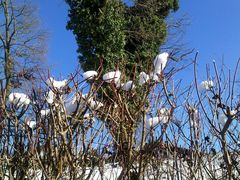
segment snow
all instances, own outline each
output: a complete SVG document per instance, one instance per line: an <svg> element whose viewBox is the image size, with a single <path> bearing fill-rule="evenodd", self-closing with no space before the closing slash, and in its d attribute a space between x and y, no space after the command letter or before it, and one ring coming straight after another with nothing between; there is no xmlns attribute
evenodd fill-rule
<svg viewBox="0 0 240 180"><path fill-rule="evenodd" d="M228 119L228 118L222 111L219 116L219 121L222 125L223 126L224 126ZM232 110L231 109L230 114L234 119L234 117L237 113L237 110Z"/></svg>
<svg viewBox="0 0 240 180"><path fill-rule="evenodd" d="M54 92L51 90L50 89L47 95L46 100L49 104L51 104L55 101L54 100L55 95Z"/></svg>
<svg viewBox="0 0 240 180"><path fill-rule="evenodd" d="M115 168L112 164L106 164L103 169L104 170L103 175L103 177L102 177L98 168L94 168L94 169L91 176L91 180L113 180L118 179L118 178L120 175L122 171L122 167L118 166L118 164ZM86 170L85 179L88 176L91 170L90 168Z"/></svg>
<svg viewBox="0 0 240 180"><path fill-rule="evenodd" d="M97 76L99 74L95 71L94 71L90 70L92 71L87 71L83 73L83 78L86 80L90 80Z"/></svg>
<svg viewBox="0 0 240 180"><path fill-rule="evenodd" d="M85 119L91 119L91 115L89 113L85 113L83 117Z"/></svg>
<svg viewBox="0 0 240 180"><path fill-rule="evenodd" d="M115 84L117 88L120 88L122 84L121 83L120 79L119 79L115 81Z"/></svg>
<svg viewBox="0 0 240 180"><path fill-rule="evenodd" d="M160 123L163 123L164 124L168 122L169 118L169 110L165 108L161 108L159 112L159 115L155 117L152 117L147 120L147 126L149 127L153 127Z"/></svg>
<svg viewBox="0 0 240 180"><path fill-rule="evenodd" d="M139 85L142 85L148 82L149 80L149 75L144 72L141 72L139 76Z"/></svg>
<svg viewBox="0 0 240 180"><path fill-rule="evenodd" d="M60 89L67 85L67 80L58 81L53 79L51 76L48 80L47 78L46 84L47 83L49 87L53 87L57 89Z"/></svg>
<svg viewBox="0 0 240 180"><path fill-rule="evenodd" d="M73 100L74 101L72 101L65 103L66 114L69 115L73 114L77 109L78 105L78 102Z"/></svg>
<svg viewBox="0 0 240 180"><path fill-rule="evenodd" d="M99 108L103 107L103 103L100 102L96 100L93 100L91 97L88 101L88 106L89 104L90 109L98 110Z"/></svg>
<svg viewBox="0 0 240 180"><path fill-rule="evenodd" d="M143 180L152 180L156 179L163 180L167 180L165 179L171 180L175 179L182 180L187 180L191 179L191 174L190 174L193 169L189 166L188 162L181 158L170 158L161 160L158 166L153 166L150 164L145 168ZM220 168L220 164L223 162L223 158L222 154L218 154L213 157L209 154L202 158L202 163L194 173L197 180L198 179L212 179L214 175L214 179L225 179L224 176L225 173L223 168ZM86 179L91 172L91 174L89 179L94 180L114 180L118 179L122 172L123 168L119 165L117 163L113 164L114 163L108 163L110 164L105 164L101 167L96 167L93 168L87 167L84 175L83 174L83 170L80 166L77 175L79 180L82 175L82 179ZM41 180L43 174L40 169L31 169L27 172L32 179ZM64 174L60 179L70 179L68 169L62 174ZM9 179L8 171L3 179ZM133 171L139 168L135 163ZM208 158L213 159L210 163ZM237 175L237 172L232 172ZM100 168L101 168L102 174L100 172ZM176 169L176 164L178 165ZM13 177L16 178L16 175Z"/></svg>
<svg viewBox="0 0 240 180"><path fill-rule="evenodd" d="M73 98L71 100L67 101L64 103L66 111L67 116L68 115L71 115L73 113L77 110L78 106L80 107L81 106L78 101L79 97L78 99L78 94L75 94Z"/></svg>
<svg viewBox="0 0 240 180"><path fill-rule="evenodd" d="M125 91L129 91L134 89L135 88L135 84L134 86L133 81L130 81L126 82L124 85L123 83L122 89Z"/></svg>
<svg viewBox="0 0 240 180"><path fill-rule="evenodd" d="M163 52L163 53L157 55L154 60L153 63L153 68L154 66L153 72L150 72L150 75L146 74L145 72L141 72L139 76L139 85L142 85L149 81L149 79L152 79L153 81L160 82L159 74L160 75L161 75L163 70L164 70L167 64L169 55L167 52Z"/></svg>
<svg viewBox="0 0 240 180"><path fill-rule="evenodd" d="M161 119L160 121L161 118L157 116L158 117L152 117L147 120L147 126L149 127L153 127L160 123Z"/></svg>
<svg viewBox="0 0 240 180"><path fill-rule="evenodd" d="M150 74L150 79L154 80L152 81L160 82L160 81L159 77L156 73L152 72Z"/></svg>
<svg viewBox="0 0 240 180"><path fill-rule="evenodd" d="M93 97L90 97L89 94L82 94L81 96L83 101L79 101L78 102L78 98L80 100L79 95L77 94L75 94L73 98L69 101L67 101L64 103L67 115L70 115L76 111L78 106L79 106L80 109L84 104L88 105L89 108L93 110L97 110L102 107L103 107L103 103L102 103L98 101L93 99Z"/></svg>
<svg viewBox="0 0 240 180"><path fill-rule="evenodd" d="M190 123L191 127L197 128L198 126L199 128L199 113L197 109L193 108L192 111L193 111L193 115L191 119L190 118Z"/></svg>
<svg viewBox="0 0 240 180"><path fill-rule="evenodd" d="M167 52L163 52L163 53L157 55L155 59L154 60L154 74L161 74L165 67L167 63L169 55Z"/></svg>
<svg viewBox="0 0 240 180"><path fill-rule="evenodd" d="M219 121L222 126L224 126L227 121L227 117L224 113L220 113L219 117Z"/></svg>
<svg viewBox="0 0 240 180"><path fill-rule="evenodd" d="M15 105L19 105L17 106L21 107L25 105L29 105L31 101L30 100L28 96L26 94L22 93L11 93L9 96L9 102L14 104Z"/></svg>
<svg viewBox="0 0 240 180"><path fill-rule="evenodd" d="M231 116L235 116L238 112L238 110L234 109L236 110L231 110L230 113Z"/></svg>
<svg viewBox="0 0 240 180"><path fill-rule="evenodd" d="M85 99L90 95L88 94L82 94L82 98Z"/></svg>
<svg viewBox="0 0 240 180"><path fill-rule="evenodd" d="M35 127L36 127L36 122L34 121L28 120L27 119L25 123L32 129Z"/></svg>
<svg viewBox="0 0 240 180"><path fill-rule="evenodd" d="M116 71L109 72L103 75L103 81L108 82L106 83L111 83L112 81L117 84L119 84L120 79L121 75L121 72L118 70Z"/></svg>
<svg viewBox="0 0 240 180"><path fill-rule="evenodd" d="M202 81L200 85L200 89L201 91L204 90L209 90L214 87L214 84L212 80L204 80L206 81Z"/></svg>
<svg viewBox="0 0 240 180"><path fill-rule="evenodd" d="M41 116L46 116L50 113L50 109L44 109L40 111Z"/></svg>
<svg viewBox="0 0 240 180"><path fill-rule="evenodd" d="M162 123L167 123L169 119L169 115L170 113L168 109L166 108L161 108L160 110L160 114Z"/></svg>

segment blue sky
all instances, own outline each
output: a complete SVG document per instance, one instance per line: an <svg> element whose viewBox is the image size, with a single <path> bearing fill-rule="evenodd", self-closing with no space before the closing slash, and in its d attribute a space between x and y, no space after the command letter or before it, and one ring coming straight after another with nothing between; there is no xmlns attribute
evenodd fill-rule
<svg viewBox="0 0 240 180"><path fill-rule="evenodd" d="M240 24L238 20L240 17L240 1L238 0L209 0L193 1L181 0L179 15L186 13L190 19L190 25L186 29L185 35L183 41L188 43L188 47L194 48L199 51L199 61L203 62L200 64L210 63L214 58L219 65L223 59L226 64L233 68L237 61L240 56Z"/></svg>
<svg viewBox="0 0 240 180"><path fill-rule="evenodd" d="M219 65L224 58L224 62L232 69L240 56L240 25L239 21L240 17L240 0L201 0L196 1L184 0L180 0L180 9L176 15L177 16L187 15L190 23L185 29L185 33L182 42L186 44L188 48L193 48L199 51L199 64L200 62L199 70L202 71L206 63L211 63L214 58ZM66 31L67 15L67 6L64 0L32 0L38 6L40 19L43 25L49 32L47 63L51 69L52 74L56 77L66 77L69 73L73 72L77 65L77 55L76 51L77 47L74 37L71 31ZM190 69L187 73L193 73Z"/></svg>
<svg viewBox="0 0 240 180"><path fill-rule="evenodd" d="M74 37L71 31L66 30L66 26L68 18L67 13L68 13L67 6L64 0L33 0L33 2L38 8L40 20L42 25L48 32L48 40L47 44L48 48L48 52L46 62L50 69L53 76L66 78L66 76L73 72L78 64L76 49L77 51L77 45Z"/></svg>

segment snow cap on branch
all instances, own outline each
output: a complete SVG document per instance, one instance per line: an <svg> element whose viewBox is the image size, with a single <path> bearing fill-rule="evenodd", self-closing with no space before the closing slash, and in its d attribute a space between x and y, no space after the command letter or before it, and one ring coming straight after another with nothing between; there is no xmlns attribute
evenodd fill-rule
<svg viewBox="0 0 240 180"><path fill-rule="evenodd" d="M87 71L83 73L83 78L86 80L90 80L97 76L99 74L95 71Z"/></svg>
<svg viewBox="0 0 240 180"><path fill-rule="evenodd" d="M139 76L139 85L142 85L148 82L149 80L149 75L144 72L141 72Z"/></svg>
<svg viewBox="0 0 240 180"><path fill-rule="evenodd" d="M212 80L205 80L207 81L202 81L200 85L200 90L209 90L214 87L214 84Z"/></svg>
<svg viewBox="0 0 240 180"><path fill-rule="evenodd" d="M112 81L116 84L119 83L121 75L121 72L119 70L115 71L109 72L103 75L103 81L108 82L106 83L111 83Z"/></svg>
<svg viewBox="0 0 240 180"><path fill-rule="evenodd" d="M122 89L125 91L129 91L134 89L135 88L135 84L134 86L133 81L130 81L126 82L124 85L123 83Z"/></svg>
<svg viewBox="0 0 240 180"><path fill-rule="evenodd" d="M28 119L24 122L32 129L36 127L36 122L34 121L30 121L32 120Z"/></svg>
<svg viewBox="0 0 240 180"><path fill-rule="evenodd" d="M64 103L66 111L66 114L69 115L70 115L76 111L78 107L81 107L82 105L79 100L80 100L79 96L80 95L76 93L72 99L71 100ZM84 98L83 95L82 98Z"/></svg>
<svg viewBox="0 0 240 180"><path fill-rule="evenodd" d="M48 80L47 78L46 84L47 83L49 87L54 87L52 88L60 89L67 85L67 80L66 79L61 81L54 80L51 76Z"/></svg>
<svg viewBox="0 0 240 180"><path fill-rule="evenodd" d="M9 96L9 102L14 104L15 105L21 106L20 107L24 105L28 105L30 104L30 100L28 96L26 94L22 93L11 93Z"/></svg>
<svg viewBox="0 0 240 180"><path fill-rule="evenodd" d="M153 127L160 123L166 124L169 120L169 110L165 108L161 108L163 109L160 109L159 114L158 116L149 118L147 121L147 125L150 127Z"/></svg>
<svg viewBox="0 0 240 180"><path fill-rule="evenodd" d="M157 82L160 82L160 80L159 76L155 73L151 72L150 75L150 79Z"/></svg>
<svg viewBox="0 0 240 180"><path fill-rule="evenodd" d="M154 60L154 74L161 74L165 67L167 63L169 55L167 52L163 52L163 53L157 55L155 59Z"/></svg>
<svg viewBox="0 0 240 180"><path fill-rule="evenodd" d="M227 115L225 115L222 111L219 116L219 122L224 126L228 119ZM232 116L232 118L236 118L234 117L237 113L237 110L231 110L230 112L230 116Z"/></svg>
<svg viewBox="0 0 240 180"><path fill-rule="evenodd" d="M47 95L46 100L49 104L51 104L55 101L54 100L55 95L54 92L51 90L50 89Z"/></svg>
<svg viewBox="0 0 240 180"><path fill-rule="evenodd" d="M102 103L98 101L94 100L91 98L90 100L89 98L88 104L91 109L97 110L102 107L103 107L103 103Z"/></svg>
<svg viewBox="0 0 240 180"><path fill-rule="evenodd" d="M50 113L50 109L42 109L40 112L41 116L46 116Z"/></svg>

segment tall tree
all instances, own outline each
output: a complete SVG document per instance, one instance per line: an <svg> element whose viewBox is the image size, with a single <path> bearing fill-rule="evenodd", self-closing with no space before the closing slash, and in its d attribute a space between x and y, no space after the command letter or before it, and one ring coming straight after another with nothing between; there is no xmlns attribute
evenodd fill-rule
<svg viewBox="0 0 240 180"><path fill-rule="evenodd" d="M74 31L72 32L76 35L76 39L78 44L79 59L82 66L85 70L95 68L99 65L99 61L98 61L100 57L105 59L105 63L107 67L112 68L113 64L113 59L117 60L123 58L125 54L124 49L126 36L124 31L124 27L126 23L124 16L125 9L121 1L117 0L97 0L89 1L85 0L81 1L75 0L66 0L70 7L69 14L70 20L69 20L67 28Z"/></svg>
<svg viewBox="0 0 240 180"><path fill-rule="evenodd" d="M95 0L91 1L85 0L66 0L66 1L70 8L69 13L69 18L67 29L72 30L76 38L78 45L79 60L84 70L95 69L99 64L99 59L104 59L104 69L112 69L116 64L125 66L128 71L135 65L141 66L143 65L146 67L148 63L158 51L160 45L164 42L167 35L167 28L165 19L171 11L176 11L178 8L178 0L138 0L134 1L133 5L129 6L121 0Z"/></svg>
<svg viewBox="0 0 240 180"><path fill-rule="evenodd" d="M148 71L148 68L152 66L152 59L159 51L159 47L164 43L167 36L167 27L166 18L170 12L178 10L178 2L175 0L135 0L132 6L127 5L121 0L66 0L70 8L69 13L69 20L67 28L73 31L78 44L79 59L84 71L97 69L103 59L103 71L113 70L117 65L122 72L123 76L126 75L126 79L130 79L134 80L134 76L139 74L137 71ZM112 133L113 139L115 140L113 148L119 162L128 166L134 159L131 142L134 142L135 134L138 126L141 122L145 122L146 116L145 107L150 106L147 101L151 86L136 87L136 91L126 93L119 91L115 91L114 87L105 85L97 92L99 97L101 97L107 105L107 109L111 109L112 102L120 102L116 108L112 110L113 114L108 117L103 115L103 119L107 118L106 125ZM130 177L130 173L129 168L125 168L123 176ZM139 165L139 171L138 180L142 175L142 166ZM144 143L141 143L141 150L144 146ZM145 134L143 133L142 139L144 139ZM115 92L121 92L116 95ZM116 128L115 122L118 124ZM109 117L113 117L113 120Z"/></svg>
<svg viewBox="0 0 240 180"><path fill-rule="evenodd" d="M3 80L6 92L7 95L13 87L20 79L30 79L33 73L33 69L38 63L42 58L45 52L44 44L46 35L44 31L40 29L38 19L36 15L36 8L28 1L4 0L0 0L0 17L1 21L0 32L0 46L1 72L1 79Z"/></svg>

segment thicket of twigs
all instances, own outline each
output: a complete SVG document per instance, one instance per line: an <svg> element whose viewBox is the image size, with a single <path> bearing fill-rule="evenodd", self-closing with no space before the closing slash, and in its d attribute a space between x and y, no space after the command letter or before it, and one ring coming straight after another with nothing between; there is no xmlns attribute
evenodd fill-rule
<svg viewBox="0 0 240 180"><path fill-rule="evenodd" d="M237 179L240 175L239 154L240 148L240 110L238 66L238 62L234 71L230 71L226 68L219 69L215 63L206 72L205 81L201 82L198 78L196 58L193 64L194 83L188 85L182 84L177 75L178 70L167 66L161 74L154 80L145 78L143 83L139 83L139 74L133 75L131 86L120 86L116 80L103 80L103 75L100 67L95 75L84 79L79 71L71 76L65 81L56 81L52 79L43 79L42 84L34 85L24 93L28 95L25 100L29 98L27 102L11 94L6 94L3 83L1 83L0 116L0 173L1 179L7 178L12 179L32 179L36 178L55 179L63 178L70 179L96 179L96 171L100 177L114 179L159 179L165 177L172 179ZM124 70L120 69L121 73L120 79L122 83L131 80L124 75Z"/></svg>

